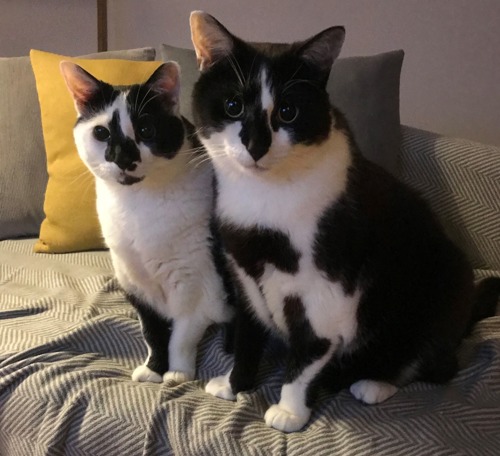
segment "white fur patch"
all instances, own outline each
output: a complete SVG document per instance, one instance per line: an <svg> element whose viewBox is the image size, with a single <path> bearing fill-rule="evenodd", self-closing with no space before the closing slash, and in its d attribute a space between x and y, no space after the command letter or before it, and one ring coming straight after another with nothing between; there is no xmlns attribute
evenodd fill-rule
<svg viewBox="0 0 500 456"><path fill-rule="evenodd" d="M267 80L268 78L268 71L262 67L260 76L261 84L261 101L262 109L266 111L270 115L273 110L274 106L273 99L269 85Z"/></svg>
<svg viewBox="0 0 500 456"><path fill-rule="evenodd" d="M398 390L397 386L384 382L369 380L361 380L351 385L350 390L351 394L357 399L366 404L376 404L384 401L393 396Z"/></svg>
<svg viewBox="0 0 500 456"><path fill-rule="evenodd" d="M132 375L132 380L138 382L143 382L162 383L162 376L148 368L146 364L137 367L134 371Z"/></svg>
<svg viewBox="0 0 500 456"><path fill-rule="evenodd" d="M232 401L236 400L236 397L232 391L229 380L231 372L230 370L226 375L213 378L208 382L205 388L206 392L216 397Z"/></svg>

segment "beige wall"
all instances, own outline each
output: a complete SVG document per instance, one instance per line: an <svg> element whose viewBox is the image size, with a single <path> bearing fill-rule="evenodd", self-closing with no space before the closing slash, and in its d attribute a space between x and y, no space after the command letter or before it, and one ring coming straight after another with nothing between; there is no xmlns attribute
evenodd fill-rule
<svg viewBox="0 0 500 456"><path fill-rule="evenodd" d="M213 14L230 29L244 38L253 40L286 41L304 38L330 25L343 24L347 29L347 36L342 56L367 55L401 47L406 53L401 82L401 116L404 123L444 133L500 145L500 0L246 0L109 0L109 48L117 49L151 45L156 46L162 42L191 47L187 17L192 9L202 9ZM0 19L0 56L26 52L30 46L58 52L76 54L95 50L95 0L0 0L3 14Z"/></svg>
<svg viewBox="0 0 500 456"><path fill-rule="evenodd" d="M0 57L27 55L31 48L64 54L76 55L95 52L97 47L95 0L0 0Z"/></svg>

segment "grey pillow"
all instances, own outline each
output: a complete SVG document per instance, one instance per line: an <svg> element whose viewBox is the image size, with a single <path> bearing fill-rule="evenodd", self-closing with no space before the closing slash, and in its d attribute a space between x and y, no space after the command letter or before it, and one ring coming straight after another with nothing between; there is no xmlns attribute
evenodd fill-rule
<svg viewBox="0 0 500 456"><path fill-rule="evenodd" d="M29 56L0 59L0 226L0 239L38 235L41 222L44 218L43 206L44 196L48 178L40 112L34 75L32 69ZM152 47L131 50L115 51L87 55L83 58L104 59L111 58L133 60L155 60L155 51Z"/></svg>
<svg viewBox="0 0 500 456"><path fill-rule="evenodd" d="M401 49L372 56L340 58L334 63L327 88L333 104L344 113L352 129L358 145L365 156L394 174L397 172L400 143L400 125L399 102L400 76L404 53ZM194 50L162 44L160 50L163 61L176 60L181 65L181 113L192 122L191 93L199 74Z"/></svg>

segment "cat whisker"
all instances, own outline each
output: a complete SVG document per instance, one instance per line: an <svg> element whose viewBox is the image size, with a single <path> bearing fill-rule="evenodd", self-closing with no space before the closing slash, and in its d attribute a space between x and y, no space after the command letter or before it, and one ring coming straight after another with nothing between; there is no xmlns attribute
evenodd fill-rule
<svg viewBox="0 0 500 456"><path fill-rule="evenodd" d="M235 64L235 60L232 54L231 53L227 55L227 58L232 68L235 73L242 88L245 88L245 84L243 80L242 76L238 70ZM240 70L241 72L241 67Z"/></svg>
<svg viewBox="0 0 500 456"><path fill-rule="evenodd" d="M317 84L316 84L309 80L303 79L295 79L287 82L284 87L282 92L284 93L292 87L297 84L307 84L312 86L316 88L318 87Z"/></svg>
<svg viewBox="0 0 500 456"><path fill-rule="evenodd" d="M137 90L135 99L134 104L134 112L136 112L139 110L137 109L139 98L139 94L144 84L139 84Z"/></svg>
<svg viewBox="0 0 500 456"><path fill-rule="evenodd" d="M303 63L300 63L300 64L292 75L289 79L288 82L293 81L295 77L295 76L300 70L303 66Z"/></svg>
<svg viewBox="0 0 500 456"><path fill-rule="evenodd" d="M146 105L148 101L149 103L148 96L151 91L152 91L152 87L150 86L147 91L144 95L140 103L139 107L137 111L139 117L142 112L143 108L144 110L145 103Z"/></svg>
<svg viewBox="0 0 500 456"><path fill-rule="evenodd" d="M72 171L68 171L67 173L62 175L61 177L68 180L66 184L66 185L71 186L81 183L82 181L89 180L91 181L93 178L92 174L85 169L86 170L83 170L79 173L75 175Z"/></svg>
<svg viewBox="0 0 500 456"><path fill-rule="evenodd" d="M194 160L189 162L190 165L194 165L195 168L197 168L208 162L212 162L212 157L208 156L206 157L204 157L200 160Z"/></svg>
<svg viewBox="0 0 500 456"><path fill-rule="evenodd" d="M237 59L233 56L233 60L236 66L238 67L239 73L240 74L242 78L244 83L243 87L247 87L248 85L248 79L246 78L245 77L241 67Z"/></svg>
<svg viewBox="0 0 500 456"><path fill-rule="evenodd" d="M256 60L256 56L255 54L251 64L250 69L248 73L248 76L245 82L247 83L247 87L248 86L248 82L251 77L253 68Z"/></svg>
<svg viewBox="0 0 500 456"><path fill-rule="evenodd" d="M202 127L201 127L197 129L192 132L189 136L192 137L198 137L200 132L202 132L204 128Z"/></svg>
<svg viewBox="0 0 500 456"><path fill-rule="evenodd" d="M162 95L158 93L154 95L148 98L149 99L142 104L138 113L138 116L140 116L145 107L153 100L161 96Z"/></svg>
<svg viewBox="0 0 500 456"><path fill-rule="evenodd" d="M215 158L217 159L224 158L226 157L226 153L221 151L213 153L211 155L205 154L207 155L199 155L194 157L187 163L192 164L196 167L200 166L205 163L211 161Z"/></svg>

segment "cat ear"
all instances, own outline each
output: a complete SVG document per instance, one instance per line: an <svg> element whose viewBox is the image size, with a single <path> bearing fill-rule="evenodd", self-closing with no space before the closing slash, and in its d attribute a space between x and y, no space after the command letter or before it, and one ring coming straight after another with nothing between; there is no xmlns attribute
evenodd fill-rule
<svg viewBox="0 0 500 456"><path fill-rule="evenodd" d="M207 69L219 60L231 53L234 44L232 34L212 16L202 11L193 11L190 16L191 37L193 42L197 57L199 69L203 71Z"/></svg>
<svg viewBox="0 0 500 456"><path fill-rule="evenodd" d="M336 26L327 29L307 40L300 45L298 51L299 55L305 60L317 67L323 72L329 73L333 63L340 53L345 37L345 29L341 26Z"/></svg>
<svg viewBox="0 0 500 456"><path fill-rule="evenodd" d="M167 96L172 102L177 103L179 102L180 86L180 67L177 62L169 61L159 66L145 84L149 86L157 93Z"/></svg>
<svg viewBox="0 0 500 456"><path fill-rule="evenodd" d="M78 65L68 61L62 61L60 64L60 69L70 93L74 99L77 110L80 111L81 109L99 89L100 81Z"/></svg>

